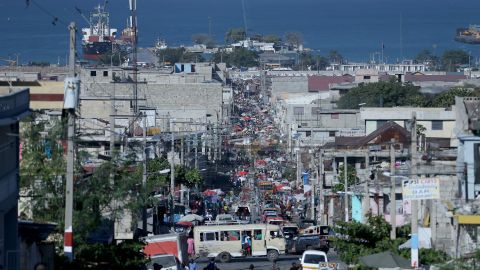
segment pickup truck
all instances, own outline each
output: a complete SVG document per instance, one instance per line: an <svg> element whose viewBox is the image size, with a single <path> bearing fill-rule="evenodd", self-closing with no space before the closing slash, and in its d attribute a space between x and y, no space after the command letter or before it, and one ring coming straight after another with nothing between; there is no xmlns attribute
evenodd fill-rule
<svg viewBox="0 0 480 270"><path fill-rule="evenodd" d="M299 254L307 250L319 250L325 253L328 253L329 247L327 240L323 239L320 235L298 235L291 238L286 238L286 247L289 253Z"/></svg>
<svg viewBox="0 0 480 270"><path fill-rule="evenodd" d="M326 253L322 251L310 250L308 250L303 253L301 258L299 259L303 270L308 269L329 270L336 270L337 268L337 264L335 263L328 262L328 259Z"/></svg>

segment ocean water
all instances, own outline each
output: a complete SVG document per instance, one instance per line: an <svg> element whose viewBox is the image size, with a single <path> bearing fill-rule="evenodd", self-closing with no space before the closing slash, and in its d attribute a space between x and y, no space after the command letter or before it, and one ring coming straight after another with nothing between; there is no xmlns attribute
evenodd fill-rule
<svg viewBox="0 0 480 270"><path fill-rule="evenodd" d="M467 50L476 58L480 57L480 45L467 45L453 41L456 28L480 23L480 1L475 0L283 0L245 0L246 22L249 33L284 35L286 31L302 32L305 46L325 55L331 50L337 50L350 61L368 61L374 53L380 53L383 43L385 57L390 63L401 59L412 59L421 49L432 49L438 56L446 49L460 48ZM86 23L74 8L79 7L87 16L91 9L104 0L30 0L30 4L22 0L0 0L0 59L14 59L18 56L21 63L32 61L46 61L64 64L68 51L68 33L67 26L70 21L75 21L78 27L85 27ZM244 26L241 0L137 0L139 39L139 45L143 47L152 46L158 37L166 40L169 45L191 44L191 36L195 33L211 33L218 42L223 44L225 34L229 28ZM125 27L128 10L128 0L110 0L108 6L110 14L111 26L120 30ZM54 17L59 19L53 24Z"/></svg>

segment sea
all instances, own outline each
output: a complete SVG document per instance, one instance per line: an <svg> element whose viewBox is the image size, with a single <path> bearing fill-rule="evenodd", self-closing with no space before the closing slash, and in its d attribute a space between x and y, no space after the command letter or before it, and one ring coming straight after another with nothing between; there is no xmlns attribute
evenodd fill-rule
<svg viewBox="0 0 480 270"><path fill-rule="evenodd" d="M414 58L419 51L427 49L440 56L446 49L463 49L471 54L473 63L477 63L480 56L480 45L469 45L455 42L454 38L457 28L480 23L480 1L475 0L219 0L137 0L139 47L152 47L158 38L163 39L171 46L188 45L192 44L192 35L196 33L210 34L220 44L224 44L225 34L229 28L246 27L249 34L274 34L284 38L286 32L298 32L302 34L304 46L310 48L317 54L326 55L332 50L336 50L351 62L361 62L379 58L382 50L386 61L391 62ZM104 4L105 0L0 0L0 59L18 60L22 65L31 61L45 61L55 64L64 65L68 54L68 23L74 21L80 29L88 25L77 10L78 8L86 17L95 5ZM111 27L121 30L125 27L129 11L128 0L108 0L107 8L110 13ZM81 32L78 30L77 39L80 44Z"/></svg>

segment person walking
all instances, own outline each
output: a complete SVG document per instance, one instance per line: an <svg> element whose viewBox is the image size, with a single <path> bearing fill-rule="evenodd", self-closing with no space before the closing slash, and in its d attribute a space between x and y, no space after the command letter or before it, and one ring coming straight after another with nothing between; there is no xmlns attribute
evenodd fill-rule
<svg viewBox="0 0 480 270"><path fill-rule="evenodd" d="M190 258L193 258L195 256L194 241L193 237L190 236L187 240L187 251Z"/></svg>

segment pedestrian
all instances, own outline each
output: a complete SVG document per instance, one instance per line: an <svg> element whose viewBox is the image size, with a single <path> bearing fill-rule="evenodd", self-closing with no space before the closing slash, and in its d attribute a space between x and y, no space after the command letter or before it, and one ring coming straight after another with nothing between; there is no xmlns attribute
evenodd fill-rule
<svg viewBox="0 0 480 270"><path fill-rule="evenodd" d="M188 267L189 267L189 270L198 270L197 267L197 266L196 262L192 259L190 259Z"/></svg>
<svg viewBox="0 0 480 270"><path fill-rule="evenodd" d="M293 262L291 267L290 270L298 270L299 268L296 262Z"/></svg>
<svg viewBox="0 0 480 270"><path fill-rule="evenodd" d="M203 269L206 270L220 270L217 267L215 262L215 258L212 257L209 262L207 266Z"/></svg>
<svg viewBox="0 0 480 270"><path fill-rule="evenodd" d="M34 268L32 269L37 270L46 270L47 268L45 264L40 262L40 263L35 264Z"/></svg>
<svg viewBox="0 0 480 270"><path fill-rule="evenodd" d="M153 266L153 270L160 270L164 267L163 266L157 263L154 263Z"/></svg>
<svg viewBox="0 0 480 270"><path fill-rule="evenodd" d="M190 258L193 258L195 254L194 243L194 241L193 237L189 236L189 238L187 240L187 251Z"/></svg>

